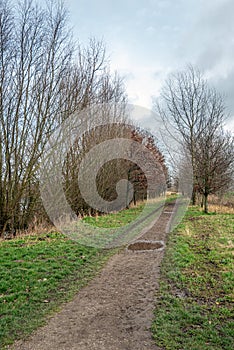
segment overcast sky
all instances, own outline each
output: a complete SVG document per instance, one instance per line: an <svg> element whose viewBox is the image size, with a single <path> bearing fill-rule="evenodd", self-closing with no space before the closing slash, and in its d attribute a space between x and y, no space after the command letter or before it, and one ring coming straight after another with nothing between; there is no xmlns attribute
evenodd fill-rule
<svg viewBox="0 0 234 350"><path fill-rule="evenodd" d="M228 0L140 0L119 0L115 1L105 0L65 0L70 13L70 20L74 31L74 35L80 42L85 44L91 36L104 40L111 63L112 70L116 70L124 76L128 94L131 102L148 108L152 107L152 96L157 96L161 86L168 73L175 70L182 69L189 63L195 64L218 90L226 95L226 100L231 116L232 127L234 127L234 0Z"/></svg>

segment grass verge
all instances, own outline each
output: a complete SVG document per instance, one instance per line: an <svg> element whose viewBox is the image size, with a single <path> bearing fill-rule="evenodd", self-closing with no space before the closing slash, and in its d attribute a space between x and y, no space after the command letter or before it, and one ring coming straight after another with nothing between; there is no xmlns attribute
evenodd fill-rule
<svg viewBox="0 0 234 350"><path fill-rule="evenodd" d="M233 270L234 266L234 241L233 237L234 215L216 213L205 215L197 208L190 208L181 224L170 236L161 270L161 280L156 302L155 317L152 327L153 336L158 346L168 350L186 349L201 350L211 349L216 350L232 350L234 346L234 331L233 310L234 292L233 288L234 282Z"/></svg>
<svg viewBox="0 0 234 350"><path fill-rule="evenodd" d="M140 203L135 206L133 206L126 210L126 209L120 211L115 213L111 213L107 215L91 216L85 216L83 220L87 223L92 225L95 226L103 228L113 228L120 227L126 225L130 223L137 218L137 216L141 214L141 213L144 208L145 203L143 202L141 203Z"/></svg>
<svg viewBox="0 0 234 350"><path fill-rule="evenodd" d="M146 203L147 202L138 202L137 205L131 205L130 209L125 209L115 213L111 213L107 215L87 216L83 218L84 222L85 222L94 226L100 227L103 228L114 228L124 226L130 223L138 217L142 212ZM158 199L158 203L162 203L163 206L165 200L165 203L169 203L176 200L178 196L176 194L165 197L161 197ZM153 204L154 206L155 208L155 204Z"/></svg>

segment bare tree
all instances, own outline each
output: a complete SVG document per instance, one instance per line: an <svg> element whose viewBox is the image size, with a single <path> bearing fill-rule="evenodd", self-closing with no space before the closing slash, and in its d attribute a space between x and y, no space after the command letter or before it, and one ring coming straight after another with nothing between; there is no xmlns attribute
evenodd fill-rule
<svg viewBox="0 0 234 350"><path fill-rule="evenodd" d="M38 161L48 134L55 124L58 107L59 86L71 59L72 49L68 32L66 28L66 13L62 5L49 6L45 9L40 8L29 1L25 1L14 8L8 2L3 0L0 9L0 55L1 59L0 86L0 132L1 146L0 150L1 168L0 174L1 178L1 217L0 230L3 231L7 229L13 231L18 227L23 227L31 209L34 201L31 190L35 183L35 172L38 165Z"/></svg>
<svg viewBox="0 0 234 350"><path fill-rule="evenodd" d="M105 57L105 48L103 43L92 38L86 48L80 45L76 48L72 42L71 33L68 27L66 10L61 2L47 2L47 7L43 8L34 1L24 1L15 6L6 0L1 0L0 5L0 234L5 231L15 232L16 229L25 228L37 213L42 210L38 185L38 169L40 165L40 159L49 136L59 125L75 111L80 111L90 105L100 102L116 102L125 101L126 97L121 79L117 75L113 76L109 73L108 63Z"/></svg>
<svg viewBox="0 0 234 350"><path fill-rule="evenodd" d="M208 214L208 196L211 194L216 194L221 191L228 190L232 182L234 171L234 139L232 135L221 132L217 132L214 134L207 133L201 136L195 146L195 159L197 179L197 187L198 191L203 197L202 203L204 207L204 212Z"/></svg>
<svg viewBox="0 0 234 350"><path fill-rule="evenodd" d="M103 125L94 128L90 125L85 134L74 142L65 160L63 169L64 185L66 196L73 210L78 214L96 213L96 210L90 207L84 200L81 195L77 179L78 179L79 170L82 160L87 153L97 145L107 140L110 140L121 137L130 137L130 130L124 127L125 119L121 116L121 112L116 114L114 111L114 106L110 102L110 106L104 105L105 114L100 108L103 105L99 105L100 115L96 114L97 119L99 116ZM98 191L102 198L108 201L115 199L116 192L115 191L115 184L121 179L126 178L125 163L120 160L116 159L115 160L108 162L102 167L97 175L96 184ZM107 107L112 107L113 114L109 113L112 111Z"/></svg>
<svg viewBox="0 0 234 350"><path fill-rule="evenodd" d="M155 108L161 117L166 128L170 131L170 136L181 140L181 146L187 150L190 156L193 171L194 185L192 199L192 203L196 204L196 191L198 178L195 154L196 147L202 135L208 132L211 136L222 126L225 110L224 102L222 96L214 89L209 87L207 82L199 71L190 65L186 70L172 74L166 81L161 93L160 100L155 103Z"/></svg>

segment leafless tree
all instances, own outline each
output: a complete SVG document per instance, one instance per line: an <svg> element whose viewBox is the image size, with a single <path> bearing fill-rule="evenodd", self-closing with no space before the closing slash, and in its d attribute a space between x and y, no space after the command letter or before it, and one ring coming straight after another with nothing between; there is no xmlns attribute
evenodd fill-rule
<svg viewBox="0 0 234 350"><path fill-rule="evenodd" d="M80 165L85 155L97 145L107 140L111 140L117 138L123 137L127 138L130 133L128 129L124 127L125 123L125 119L120 117L119 113L115 114L111 114L108 105L104 105L107 109L105 116L101 110L101 116L96 116L100 118L103 125L93 128L92 124L90 127L81 138L76 139L65 159L63 171L64 181L64 187L67 198L73 210L78 214L96 213L96 210L90 207L84 200L80 192L78 181L78 177ZM108 162L102 167L97 175L96 184L98 191L102 198L108 201L115 199L115 184L121 179L126 178L125 173L125 163L118 159L114 159L113 161Z"/></svg>
<svg viewBox="0 0 234 350"><path fill-rule="evenodd" d="M37 213L42 209L38 186L38 169L40 165L40 159L49 136L59 125L75 111L80 111L90 105L101 102L125 101L126 97L121 79L117 75L113 76L109 73L108 62L105 57L105 48L103 43L92 38L86 47L73 45L71 33L67 25L67 13L61 1L48 2L45 8L37 5L35 1L23 1L14 6L7 0L1 0L0 5L0 234L5 231L13 232L19 228L25 228Z"/></svg>
<svg viewBox="0 0 234 350"><path fill-rule="evenodd" d="M187 150L190 156L193 173L194 185L192 199L192 203L196 204L196 189L199 174L196 173L197 167L195 156L195 150L200 138L205 134L214 135L217 130L222 126L225 113L225 109L223 97L214 89L210 88L200 71L189 65L186 70L172 74L166 81L161 93L160 99L155 104L155 108L161 117L167 130L170 134L170 138L175 138L177 141L180 140L181 146Z"/></svg>
<svg viewBox="0 0 234 350"><path fill-rule="evenodd" d="M66 28L66 14L62 5L58 4L43 9L29 1L22 2L14 8L7 1L2 0L0 11L0 56L1 60L0 79L0 138L1 142L0 155L1 163L0 167L1 197L0 207L1 217L0 230L13 230L17 227L24 226L29 213L33 211L34 199L32 195L35 182L35 172L38 165L38 161L47 137L56 122L56 113L59 108L58 101L60 92L59 87L72 56L72 49L68 32Z"/></svg>
<svg viewBox="0 0 234 350"><path fill-rule="evenodd" d="M234 139L232 135L220 131L213 134L208 133L202 135L196 144L195 149L195 159L197 179L197 189L203 198L202 204L204 207L204 212L208 214L208 196L211 194L216 194L221 191L228 190L232 184L234 172Z"/></svg>

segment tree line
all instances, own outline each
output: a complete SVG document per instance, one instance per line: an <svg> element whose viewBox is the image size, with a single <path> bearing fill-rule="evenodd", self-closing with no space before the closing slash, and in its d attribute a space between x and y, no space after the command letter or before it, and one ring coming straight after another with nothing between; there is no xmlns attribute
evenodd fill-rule
<svg viewBox="0 0 234 350"><path fill-rule="evenodd" d="M40 160L49 137L72 113L81 111L94 104L102 104L106 106L123 105L111 118L112 127L92 129L92 125L89 126L89 131L74 143L66 157L63 167L64 190L69 203L75 212L83 214L93 211L82 198L77 183L77 176L80 162L85 153L89 151L96 141L116 137L122 135L131 139L136 139L150 148L161 163L166 174L164 159L153 139L142 130L135 130L116 128L115 123L127 122L124 110L127 103L127 96L123 82L119 75L110 73L110 64L106 56L105 47L102 41L91 38L87 46L75 43L72 38L72 32L68 26L67 11L61 2L48 2L44 8L33 1L23 1L14 6L7 0L2 0L0 6L0 160L0 234L26 229L33 223L48 219L41 203L38 181L38 173L40 165ZM134 201L146 198L147 185L139 167L123 160L114 160L111 164L107 164L101 169L97 179L97 186L101 195L108 200L112 200L116 196L115 183L124 176L134 184Z"/></svg>
<svg viewBox="0 0 234 350"><path fill-rule="evenodd" d="M214 88L210 86L202 73L196 68L189 64L185 70L172 73L166 81L162 89L160 97L155 103L155 108L162 120L166 129L170 134L171 139L176 139L185 153L185 157L182 164L178 161L177 167L184 177L189 163L191 164L193 175L193 181L192 204L196 204L199 197L201 204L207 214L208 210L208 197L212 194L218 194L233 189L234 173L234 141L233 134L224 130L224 124L227 119L227 112L225 104L225 98ZM189 159L186 164L185 158Z"/></svg>

